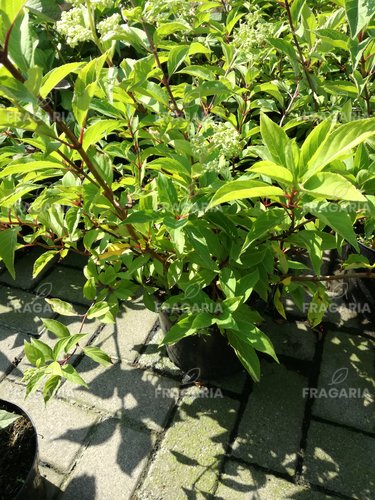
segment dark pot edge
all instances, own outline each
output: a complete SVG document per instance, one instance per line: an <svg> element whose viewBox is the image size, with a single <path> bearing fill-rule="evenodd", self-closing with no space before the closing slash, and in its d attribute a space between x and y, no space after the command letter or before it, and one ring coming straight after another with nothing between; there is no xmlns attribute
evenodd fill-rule
<svg viewBox="0 0 375 500"><path fill-rule="evenodd" d="M32 419L25 410L24 410L16 404L6 400L0 399L0 404L4 406L8 411L21 415L30 421L32 425L34 431L35 439L35 445L34 458L31 466L23 484L17 494L14 498L14 500L20 500L26 494L29 487L33 485L36 476L40 476L39 469L39 454L38 441L36 429L35 425Z"/></svg>

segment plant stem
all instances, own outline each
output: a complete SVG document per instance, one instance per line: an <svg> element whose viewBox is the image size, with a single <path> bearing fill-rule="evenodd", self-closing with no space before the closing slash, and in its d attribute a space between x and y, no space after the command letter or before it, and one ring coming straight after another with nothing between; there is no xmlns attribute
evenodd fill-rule
<svg viewBox="0 0 375 500"><path fill-rule="evenodd" d="M121 221L126 221L127 215L127 210L121 207L116 199L114 194L111 188L102 177L80 142L76 136L62 120L56 116L52 107L45 103L39 96L39 103L43 110L47 112L52 122L56 124L61 133L64 133L71 143L70 147L77 151L87 168L94 177L97 183L103 190L104 195L113 206L117 215ZM22 75L9 59L4 50L0 50L0 63L11 73L14 78L24 84L26 79ZM165 266L167 266L167 260L146 245L146 251ZM134 228L131 224L124 224L130 236L135 242L139 243L139 238ZM84 175L83 167L75 170Z"/></svg>
<svg viewBox="0 0 375 500"><path fill-rule="evenodd" d="M300 63L301 64L306 77L307 81L312 92L313 103L315 111L319 111L319 105L315 98L315 94L314 85L309 71L307 66L307 62L304 57L302 49L298 40L293 22L289 0L285 0L285 7L287 14L288 20L293 38L295 45L299 55Z"/></svg>
<svg viewBox="0 0 375 500"><path fill-rule="evenodd" d="M289 278L293 281L308 282L321 282L325 281L327 282L331 281L335 281L347 279L354 279L358 278L363 279L375 279L375 273L370 271L369 272L351 273L344 273L336 275L326 276L287 276L282 279L284 280Z"/></svg>
<svg viewBox="0 0 375 500"><path fill-rule="evenodd" d="M157 49L155 45L151 35L147 27L147 25L143 17L141 17L141 21L143 29L146 35L149 45L150 45L150 49L153 55L157 66L162 73L163 77L162 81L169 95L171 101L173 105L174 110L177 116L183 116L183 112L179 109L175 98L172 92L169 82L169 77L165 72L160 61ZM131 0L131 4L133 8L137 8L133 0Z"/></svg>

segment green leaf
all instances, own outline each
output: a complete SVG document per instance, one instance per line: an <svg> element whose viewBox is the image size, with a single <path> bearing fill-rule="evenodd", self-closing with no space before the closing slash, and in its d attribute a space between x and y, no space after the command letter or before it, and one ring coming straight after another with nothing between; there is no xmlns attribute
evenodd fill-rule
<svg viewBox="0 0 375 500"><path fill-rule="evenodd" d="M9 426L21 417L21 415L19 415L9 412L5 410L0 410L0 428L1 430L6 428Z"/></svg>
<svg viewBox="0 0 375 500"><path fill-rule="evenodd" d="M72 382L81 386L88 388L88 385L78 373L72 365L68 364L62 367L62 372L64 377L71 382Z"/></svg>
<svg viewBox="0 0 375 500"><path fill-rule="evenodd" d="M27 0L0 0L0 40L3 45L8 31L10 27L14 22L21 11L23 7Z"/></svg>
<svg viewBox="0 0 375 500"><path fill-rule="evenodd" d="M66 170L66 167L57 162L47 161L33 161L35 162L23 163L17 163L9 166L0 171L0 179L10 175L19 174L26 174L32 172L41 170L54 169L61 169Z"/></svg>
<svg viewBox="0 0 375 500"><path fill-rule="evenodd" d="M114 131L119 129L123 126L127 125L127 121L117 120L101 120L88 127L84 134L83 145L84 149L88 149L91 145L95 144L104 137Z"/></svg>
<svg viewBox="0 0 375 500"><path fill-rule="evenodd" d="M40 96L44 99L54 88L59 83L71 73L77 72L82 67L84 63L80 62L75 62L67 64L55 68L45 75L42 81L42 85L40 89Z"/></svg>
<svg viewBox="0 0 375 500"><path fill-rule="evenodd" d="M27 0L26 6L31 12L37 16L42 20L49 22L55 22L59 20L61 16L61 10L59 6L59 2L56 0Z"/></svg>
<svg viewBox="0 0 375 500"><path fill-rule="evenodd" d="M44 386L43 391L43 397L45 402L47 402L54 396L58 389L61 384L61 376L55 375L54 375L48 379Z"/></svg>
<svg viewBox="0 0 375 500"><path fill-rule="evenodd" d="M310 324L313 328L317 326L321 323L326 311L329 304L329 300L326 291L323 287L319 287L317 291L314 294L311 302L309 306L308 315L308 320Z"/></svg>
<svg viewBox="0 0 375 500"><path fill-rule="evenodd" d="M306 2L306 0L294 0L291 7L291 14L294 27L297 27L298 22L303 8Z"/></svg>
<svg viewBox="0 0 375 500"><path fill-rule="evenodd" d="M169 76L173 75L175 72L183 63L185 59L189 53L189 46L179 46L172 48L169 53L167 66L168 68L168 72Z"/></svg>
<svg viewBox="0 0 375 500"><path fill-rule="evenodd" d="M315 154L317 150L325 144L328 139L330 131L331 131L334 124L333 119L326 119L313 129L304 142L301 148L300 163L300 172L303 174L308 168L308 164Z"/></svg>
<svg viewBox="0 0 375 500"><path fill-rule="evenodd" d="M110 357L107 354L97 347L92 346L88 346L83 348L83 350L85 354L96 362L104 366L108 366L112 365L112 361Z"/></svg>
<svg viewBox="0 0 375 500"><path fill-rule="evenodd" d="M87 318L90 319L101 317L108 313L110 309L109 305L105 302L99 302L90 307L90 308L87 314Z"/></svg>
<svg viewBox="0 0 375 500"><path fill-rule="evenodd" d="M17 236L20 228L8 228L10 229L0 230L0 257L4 262L7 269L13 278L15 280L15 272L14 263L15 253L17 245Z"/></svg>
<svg viewBox="0 0 375 500"><path fill-rule="evenodd" d="M286 167L293 172L295 163L293 158L292 143L284 130L270 119L267 115L263 114L262 113L260 127L261 133L263 140L269 151L274 162L279 165Z"/></svg>
<svg viewBox="0 0 375 500"><path fill-rule="evenodd" d="M351 122L340 126L330 134L326 141L323 141L309 160L303 181L322 170L325 166L349 152L355 147L375 135L375 118L370 118Z"/></svg>
<svg viewBox="0 0 375 500"><path fill-rule="evenodd" d="M91 101L96 92L100 76L101 69L102 69L107 58L107 53L104 53L103 55L89 62L79 71L77 79L75 83L72 105L73 112L80 127L84 127Z"/></svg>
<svg viewBox="0 0 375 500"><path fill-rule="evenodd" d="M192 65L186 67L179 71L178 70L178 74L187 74L201 79L202 80L208 80L210 81L215 80L216 77L214 72L213 71L210 67L206 67L199 65Z"/></svg>
<svg viewBox="0 0 375 500"><path fill-rule="evenodd" d="M37 339L32 339L31 342L32 346L33 346L39 350L43 355L46 361L53 360L53 352L51 348L45 343Z"/></svg>
<svg viewBox="0 0 375 500"><path fill-rule="evenodd" d="M48 319L42 319L42 321L47 330L52 333L57 337L61 339L64 338L70 337L70 333L68 328L60 322L56 320Z"/></svg>
<svg viewBox="0 0 375 500"><path fill-rule="evenodd" d="M331 199L360 202L366 202L367 200L363 194L349 181L339 174L328 172L322 172L312 176L306 181L302 187L302 190L317 197L321 197Z"/></svg>
<svg viewBox="0 0 375 500"><path fill-rule="evenodd" d="M186 337L197 333L197 329L192 326L194 321L195 316L192 314L183 317L175 324L171 327L165 336L160 345L173 344Z"/></svg>
<svg viewBox="0 0 375 500"><path fill-rule="evenodd" d="M53 311L63 316L78 316L78 314L74 309L72 305L66 302L59 299L45 299L47 303L51 305Z"/></svg>
<svg viewBox="0 0 375 500"><path fill-rule="evenodd" d="M321 220L322 222L330 227L349 243L359 252L359 249L356 235L353 228L353 222L349 214L345 210L340 208L337 204L325 203L321 203L310 209L310 212Z"/></svg>
<svg viewBox="0 0 375 500"><path fill-rule="evenodd" d="M263 197L273 199L278 199L285 196L284 191L278 187L273 186L259 181L247 180L239 180L241 179L228 182L218 189L212 198L208 208L212 208L218 205L226 202L248 198L254 198Z"/></svg>
<svg viewBox="0 0 375 500"><path fill-rule="evenodd" d="M375 6L373 0L345 0L345 7L346 13L350 28L351 33L351 37L354 39L369 23L374 15Z"/></svg>
<svg viewBox="0 0 375 500"><path fill-rule="evenodd" d="M26 341L24 341L24 351L27 358L30 363L35 366L39 366L39 365L44 363L45 360L43 352L35 345Z"/></svg>
<svg viewBox="0 0 375 500"><path fill-rule="evenodd" d="M33 279L36 278L49 262L57 255L58 251L48 251L44 253L34 262L33 269Z"/></svg>
<svg viewBox="0 0 375 500"><path fill-rule="evenodd" d="M253 379L253 380L258 381L260 380L260 366L259 359L254 348L249 341L246 335L240 332L233 330L229 330L225 333L227 333L228 342L234 349L236 354L243 365Z"/></svg>
<svg viewBox="0 0 375 500"><path fill-rule="evenodd" d="M159 28L157 28L157 29L154 36L155 39L164 37L170 35L170 34L182 31L188 31L191 29L189 25L189 24L183 22L179 22L175 21L177 22L165 22L161 24Z"/></svg>
<svg viewBox="0 0 375 500"><path fill-rule="evenodd" d="M248 171L258 173L266 176L283 183L289 184L293 184L293 176L291 172L286 168L276 164L276 163L269 161L261 161L254 164Z"/></svg>

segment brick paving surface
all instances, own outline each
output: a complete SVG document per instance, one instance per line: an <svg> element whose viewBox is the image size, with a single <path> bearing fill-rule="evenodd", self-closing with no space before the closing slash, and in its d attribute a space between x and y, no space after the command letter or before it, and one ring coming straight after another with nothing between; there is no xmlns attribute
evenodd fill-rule
<svg viewBox="0 0 375 500"><path fill-rule="evenodd" d="M39 277L33 280L31 269L37 254L30 253L17 261L17 280L13 281L0 265L0 397L17 403L28 411L37 428L40 454L40 470L45 482L47 499L113 500L122 499L197 499L201 498L278 500L283 499L313 500L340 498L375 499L375 449L374 326L371 320L362 321L342 304L328 319L323 333L311 331L301 317L281 322L266 318L263 327L274 343L280 360L280 365L267 359L262 359L262 380L256 385L243 372L214 382L208 387L185 387L182 383L183 373L170 362L164 348L158 348L162 335L156 315L144 309L139 301L125 304L116 325L102 325L94 319L85 326L86 343L101 347L113 357L114 365L105 369L80 356L73 358L76 368L90 386L90 391L64 382L53 399L45 406L38 390L24 401L25 389L22 376L29 365L23 354L23 342L34 335L51 344L52 339L44 329L40 317L57 317L43 300L46 295L73 302L81 315L88 303L82 296L84 259L70 256L61 263L52 265ZM75 334L79 330L80 319L57 318L67 324Z"/></svg>

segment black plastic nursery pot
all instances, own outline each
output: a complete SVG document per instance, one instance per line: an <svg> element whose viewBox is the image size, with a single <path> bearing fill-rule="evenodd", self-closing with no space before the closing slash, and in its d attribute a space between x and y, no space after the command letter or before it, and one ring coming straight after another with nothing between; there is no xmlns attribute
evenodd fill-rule
<svg viewBox="0 0 375 500"><path fill-rule="evenodd" d="M375 313L375 279L365 278L352 280L349 290L349 299L354 301L361 306L360 308L364 315L372 317ZM361 255L367 258L370 264L375 264L375 250L367 246L360 242L358 242ZM366 269L358 269L357 271L366 272Z"/></svg>
<svg viewBox="0 0 375 500"><path fill-rule="evenodd" d="M171 345L167 345L167 353L172 362L184 372L187 373L195 370L197 380L212 380L217 378L234 374L242 370L243 366L237 357L234 351L217 327L215 325L208 329L210 334L197 334L189 336ZM173 324L166 312L159 312L159 319L162 330L166 334Z"/></svg>
<svg viewBox="0 0 375 500"><path fill-rule="evenodd" d="M0 399L0 409L25 417L22 421L22 430L12 430L12 440L15 440L10 448L7 429L0 431L0 464L2 461L2 466L0 469L0 498L3 500L43 500L45 497L44 482L39 472L38 465L39 461L38 450L37 435L35 427L27 413L14 404Z"/></svg>

